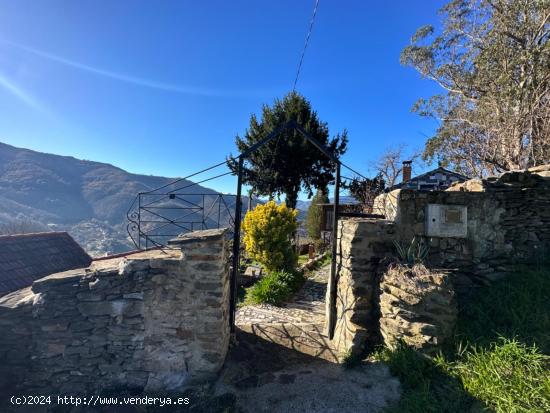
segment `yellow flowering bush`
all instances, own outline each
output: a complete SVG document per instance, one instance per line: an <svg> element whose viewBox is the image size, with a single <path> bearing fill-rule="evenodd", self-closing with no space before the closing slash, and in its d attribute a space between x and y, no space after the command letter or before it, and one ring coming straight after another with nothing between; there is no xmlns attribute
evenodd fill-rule
<svg viewBox="0 0 550 413"><path fill-rule="evenodd" d="M296 265L297 261L297 257L292 247L291 240L291 236L297 229L297 218L298 210L287 208L285 204L277 205L274 201L270 201L265 204L259 205L254 209L247 213L243 221L243 228L245 249L249 256L262 264L268 271L287 270L293 269Z"/></svg>

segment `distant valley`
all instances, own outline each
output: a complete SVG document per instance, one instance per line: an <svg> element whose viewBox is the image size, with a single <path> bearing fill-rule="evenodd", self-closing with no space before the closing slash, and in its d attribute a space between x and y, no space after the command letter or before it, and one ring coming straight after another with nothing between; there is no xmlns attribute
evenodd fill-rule
<svg viewBox="0 0 550 413"><path fill-rule="evenodd" d="M16 232L21 227L25 232L66 231L94 257L136 249L127 233L127 211L138 192L146 192L171 183L178 178L173 178L133 174L109 164L38 152L0 143L0 236L3 228ZM178 187L192 186L186 189L182 200L164 200L156 206L165 207L163 214L171 214L171 220L181 216L181 211L168 211L177 201L181 207L182 202L200 203L201 197L195 194L205 194L206 205L216 207L205 220L207 227L217 226L218 205L214 203L218 192L200 185L194 185L191 181L183 180L178 183ZM230 225L235 199L233 195L223 195L224 205L219 211L222 226ZM302 223L299 230L300 237L307 237L303 224L311 201L299 200L297 206L299 210L298 218ZM247 208L248 198L243 196L243 209ZM171 231L175 234L180 228L172 226ZM341 202L345 203L348 197L343 197ZM169 186L164 191L174 188Z"/></svg>
<svg viewBox="0 0 550 413"><path fill-rule="evenodd" d="M138 192L144 192L171 183L175 178L141 175L129 173L110 164L76 159L71 157L48 154L15 147L0 142L0 227L16 226L23 221L35 231L47 230L68 231L93 257L134 249L126 230L127 223L126 212ZM216 195L216 191L195 184L185 191L189 193L203 193ZM192 182L183 180L179 185L184 186Z"/></svg>

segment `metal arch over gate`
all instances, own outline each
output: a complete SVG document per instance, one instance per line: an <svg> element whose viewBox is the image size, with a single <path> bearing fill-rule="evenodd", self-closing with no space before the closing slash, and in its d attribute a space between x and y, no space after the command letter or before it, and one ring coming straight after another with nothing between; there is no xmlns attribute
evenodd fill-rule
<svg viewBox="0 0 550 413"><path fill-rule="evenodd" d="M340 193L341 180L353 179L341 175L341 167L348 169L357 176L366 179L363 175L341 162L333 153L311 136L297 122L292 120L277 128L237 157L226 160L180 179L175 180L155 189L138 193L127 212L128 223L127 230L130 238L138 249L153 247L165 249L168 240L189 231L214 228L224 226L233 227L233 242L232 265L230 285L230 322L231 332L235 332L235 317L237 293L237 282L240 260L241 223L243 206L242 193L244 162L256 151L277 137L285 130L296 130L310 143L323 153L334 165L335 187L332 215L333 221L331 236L332 258L328 286L328 303L326 317L326 332L329 338L333 337L336 322L337 254L337 232L339 216L352 216L348 213L339 213ZM210 190L196 188L200 184L229 175L235 176L235 171L220 173L206 179L201 179L191 182L188 178L198 178L201 174L211 172L219 167L228 166L230 161L237 161L237 194L223 194ZM375 216L370 214L354 214L364 216Z"/></svg>
<svg viewBox="0 0 550 413"><path fill-rule="evenodd" d="M335 164L335 183L332 236L331 243L332 254L331 267L328 284L328 289L329 309L327 312L327 321L326 325L329 338L333 338L336 316L335 312L336 306L336 265L337 243L337 226L339 203L339 196L341 165L340 160L336 157L325 147L312 137L300 126L293 119L273 131L263 139L238 156L237 187L237 192L235 208L234 223L233 257L231 277L230 306L230 324L232 334L235 330L235 319L237 286L240 258L240 231L242 215L242 180L244 161L253 153L268 143L285 130L296 130L310 143L318 149Z"/></svg>

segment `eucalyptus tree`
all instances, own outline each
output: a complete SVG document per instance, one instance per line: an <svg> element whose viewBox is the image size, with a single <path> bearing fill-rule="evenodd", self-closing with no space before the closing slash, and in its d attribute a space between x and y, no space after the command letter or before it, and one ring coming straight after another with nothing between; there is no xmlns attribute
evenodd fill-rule
<svg viewBox="0 0 550 413"><path fill-rule="evenodd" d="M421 115L434 117L440 121L436 134L427 141L423 155L426 160L438 160L470 176L481 176L550 162L550 0L453 0L441 9L444 19L442 30L437 34L432 26L421 27L412 38L412 43L402 51L401 62L417 69L423 76L436 82L443 89L443 93L418 101L412 109Z"/></svg>

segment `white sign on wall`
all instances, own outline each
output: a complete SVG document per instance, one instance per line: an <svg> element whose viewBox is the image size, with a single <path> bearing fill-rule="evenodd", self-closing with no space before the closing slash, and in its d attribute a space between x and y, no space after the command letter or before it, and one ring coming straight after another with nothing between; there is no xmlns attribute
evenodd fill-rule
<svg viewBox="0 0 550 413"><path fill-rule="evenodd" d="M467 235L467 207L460 205L428 204L426 208L426 235L434 237L454 237L465 238Z"/></svg>

